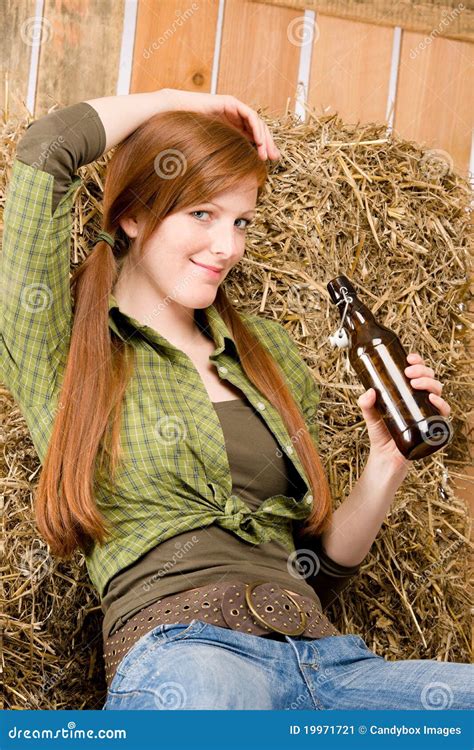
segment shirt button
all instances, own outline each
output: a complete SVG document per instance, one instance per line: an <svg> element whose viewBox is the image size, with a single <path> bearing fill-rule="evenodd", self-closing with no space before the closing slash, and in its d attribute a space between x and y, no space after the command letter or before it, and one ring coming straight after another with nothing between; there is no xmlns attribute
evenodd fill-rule
<svg viewBox="0 0 474 750"><path fill-rule="evenodd" d="M258 401L257 406L260 410L264 410L266 408L264 403L263 402L259 402Z"/></svg>
<svg viewBox="0 0 474 750"><path fill-rule="evenodd" d="M292 454L293 452L293 447L290 445L288 445L287 447L286 445L286 449L289 454Z"/></svg>
<svg viewBox="0 0 474 750"><path fill-rule="evenodd" d="M220 373L225 374L228 372L228 368L227 368L224 366L220 366L218 369Z"/></svg>

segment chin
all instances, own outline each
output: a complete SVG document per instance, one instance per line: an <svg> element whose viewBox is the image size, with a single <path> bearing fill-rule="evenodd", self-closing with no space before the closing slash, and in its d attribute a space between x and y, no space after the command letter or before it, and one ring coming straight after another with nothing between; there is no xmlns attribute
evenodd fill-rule
<svg viewBox="0 0 474 750"><path fill-rule="evenodd" d="M214 289L210 289L205 290L200 294L194 295L192 299L188 298L180 302L183 306L192 309L204 309L210 305L213 304L216 297L217 291L217 287Z"/></svg>

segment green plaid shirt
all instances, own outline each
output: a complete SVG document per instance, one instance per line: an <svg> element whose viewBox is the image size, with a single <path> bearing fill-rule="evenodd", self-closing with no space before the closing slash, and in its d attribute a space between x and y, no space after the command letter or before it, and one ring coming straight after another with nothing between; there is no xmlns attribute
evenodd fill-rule
<svg viewBox="0 0 474 750"><path fill-rule="evenodd" d="M260 414L308 488L301 500L279 494L267 499L254 511L232 492L232 479L221 424L200 376L190 359L155 330L122 313L112 293L109 300L109 325L121 338L130 340L136 350L136 370L125 395L121 432L124 460L113 487L105 480L96 483L96 504L114 529L113 537L102 546L96 544L85 558L91 580L101 597L110 578L160 542L182 532L215 523L249 543L260 544L272 539L281 541L290 552L295 551L292 520L307 518L312 505L309 483L293 443L277 410L252 386L242 369L232 336L213 304L205 310L216 348L210 358L216 364L219 376L241 389ZM51 216L53 175L15 159L4 214L4 245L0 260L2 286L1 329L2 379L20 406L42 464L46 455L68 352L72 322L72 307L69 282L73 200L82 179L76 175ZM280 366L303 413L314 440L318 442L318 429L314 419L320 393L294 342L280 323L254 315L243 314L243 319L269 349Z"/></svg>

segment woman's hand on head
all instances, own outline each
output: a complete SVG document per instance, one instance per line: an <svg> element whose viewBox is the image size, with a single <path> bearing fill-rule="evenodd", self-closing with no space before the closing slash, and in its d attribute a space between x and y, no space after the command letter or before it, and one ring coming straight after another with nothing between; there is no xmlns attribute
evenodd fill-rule
<svg viewBox="0 0 474 750"><path fill-rule="evenodd" d="M273 140L269 128L253 109L232 95L225 95L194 92L184 90L167 88L159 90L164 102L164 107L173 110L188 110L216 116L237 129L250 141L256 144L259 157L263 160L268 158L277 160L281 155Z"/></svg>

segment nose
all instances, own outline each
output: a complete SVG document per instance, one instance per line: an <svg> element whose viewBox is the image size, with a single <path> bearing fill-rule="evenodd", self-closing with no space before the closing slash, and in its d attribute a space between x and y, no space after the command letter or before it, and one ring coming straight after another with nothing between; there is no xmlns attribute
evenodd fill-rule
<svg viewBox="0 0 474 750"><path fill-rule="evenodd" d="M239 251L240 244L237 235L239 231L234 225L230 225L226 222L221 222L220 225L215 227L211 235L211 242L210 249L213 255L217 255L222 258L230 258L237 254Z"/></svg>

